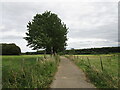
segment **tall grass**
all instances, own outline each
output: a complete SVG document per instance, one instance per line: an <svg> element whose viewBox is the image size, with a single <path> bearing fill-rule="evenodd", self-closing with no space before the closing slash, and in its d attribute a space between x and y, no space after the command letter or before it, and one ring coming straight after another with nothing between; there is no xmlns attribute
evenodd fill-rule
<svg viewBox="0 0 120 90"><path fill-rule="evenodd" d="M91 81L91 82L95 84L96 87L101 88L118 88L118 57L117 53L116 55L110 54L112 55L108 54L110 55L86 55L70 56L66 56L69 58L79 67L85 72L87 76Z"/></svg>
<svg viewBox="0 0 120 90"><path fill-rule="evenodd" d="M59 57L57 54L56 56L52 56L54 57L47 56L47 58L45 58L42 56L9 56L3 57L3 64L2 75L3 73L2 82L3 88L48 88L53 79L53 77L57 69L57 67L59 63Z"/></svg>

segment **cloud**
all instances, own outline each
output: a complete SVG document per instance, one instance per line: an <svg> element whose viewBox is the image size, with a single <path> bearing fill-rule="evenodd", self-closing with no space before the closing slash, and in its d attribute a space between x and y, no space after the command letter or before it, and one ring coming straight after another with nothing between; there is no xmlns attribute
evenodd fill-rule
<svg viewBox="0 0 120 90"><path fill-rule="evenodd" d="M27 30L26 26L27 26L28 21L31 21L33 17L36 13L42 13L47 10L49 10L53 12L54 13L56 13L69 28L68 38L69 38L67 42L68 44L67 48L71 48L69 47L76 48L84 48L93 47L112 46L116 46L118 42L118 6L117 1L119 0L106 0L108 1L102 0L83 0L85 1L81 0L64 0L66 1L60 0L54 0L50 1L46 0L42 1L26 2L18 2L13 0L13 2L6 2L8 0L2 1L0 4L1 5L0 10L2 10L2 14L0 14L1 19L2 23L0 23L0 33L2 33L2 35L0 37L0 42L9 42L7 43L13 42L21 46L23 52L28 51L33 51L26 47L27 43L23 38L24 36L25 38L25 33ZM28 0L24 0L26 1Z"/></svg>
<svg viewBox="0 0 120 90"><path fill-rule="evenodd" d="M66 47L69 49L74 48L79 49L86 48L90 48L101 47L105 47L118 46L118 42L105 40L106 39L91 39L93 38L89 39L83 39L79 38L81 39L73 39L73 41L71 40L70 42L68 41L69 46Z"/></svg>
<svg viewBox="0 0 120 90"><path fill-rule="evenodd" d="M20 47L22 52L27 52L31 51L29 52L35 51L37 50L30 50L32 49L26 46L27 44L27 42L25 40L21 39L12 39L10 42L10 39L6 39L5 41L0 41L0 43L7 43L5 42L10 43L15 43L16 45Z"/></svg>
<svg viewBox="0 0 120 90"><path fill-rule="evenodd" d="M118 2L120 0L56 0L58 1L54 0L51 0L51 2ZM38 0L1 0L1 2L44 2L39 0ZM49 0L44 0L44 1L45 2L49 2Z"/></svg>

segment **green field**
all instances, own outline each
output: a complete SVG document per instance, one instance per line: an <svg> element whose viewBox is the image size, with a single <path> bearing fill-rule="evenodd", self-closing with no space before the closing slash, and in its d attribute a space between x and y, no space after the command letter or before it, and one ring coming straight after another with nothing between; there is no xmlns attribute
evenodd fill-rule
<svg viewBox="0 0 120 90"><path fill-rule="evenodd" d="M101 88L118 88L118 55L120 55L120 54L105 54L101 55L69 55L69 56L67 55L66 57L70 58L73 62L85 72L87 76L91 81L91 82L95 84L96 87Z"/></svg>
<svg viewBox="0 0 120 90"><path fill-rule="evenodd" d="M2 56L2 82L3 88L48 88L53 79L53 77L57 69L57 68L59 61L59 56L57 55L53 57L54 56L48 56L47 54L46 58L42 55L22 55L18 56Z"/></svg>
<svg viewBox="0 0 120 90"><path fill-rule="evenodd" d="M2 73L3 77L2 78L2 82L3 88L48 88L52 81L55 73L57 70L57 69L60 59L58 55L54 56L46 55L48 56L40 55L22 55L18 56L2 56ZM100 55L66 55L66 57L70 59L79 67L86 73L86 75L94 85L98 88L117 88L118 86L118 57L120 54L102 54Z"/></svg>

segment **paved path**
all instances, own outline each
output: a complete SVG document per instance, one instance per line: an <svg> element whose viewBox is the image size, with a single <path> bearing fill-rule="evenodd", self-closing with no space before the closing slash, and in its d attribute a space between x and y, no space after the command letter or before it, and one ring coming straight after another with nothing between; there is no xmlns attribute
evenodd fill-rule
<svg viewBox="0 0 120 90"><path fill-rule="evenodd" d="M82 70L81 70L74 64L69 60L67 58L63 57L61 57L61 61L59 67L58 66L58 71L55 76L55 80L53 80L53 82L50 87L53 88L95 88L95 86L93 84L89 83L85 76L85 75Z"/></svg>

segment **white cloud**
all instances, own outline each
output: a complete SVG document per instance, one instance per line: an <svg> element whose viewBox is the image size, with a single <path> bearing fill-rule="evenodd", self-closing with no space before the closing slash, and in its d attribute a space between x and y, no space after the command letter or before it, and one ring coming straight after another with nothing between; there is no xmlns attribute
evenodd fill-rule
<svg viewBox="0 0 120 90"><path fill-rule="evenodd" d="M0 31L1 31L6 28L5 27L4 25L0 25Z"/></svg>
<svg viewBox="0 0 120 90"><path fill-rule="evenodd" d="M82 42L80 41L84 42L82 41L87 42L91 42L104 41L108 41L106 39L94 38L70 38L69 37L68 42L72 43L77 42Z"/></svg>
<svg viewBox="0 0 120 90"><path fill-rule="evenodd" d="M51 2L118 2L120 0L44 0L44 2L48 2L50 1ZM0 0L3 2L43 2L42 0Z"/></svg>
<svg viewBox="0 0 120 90"><path fill-rule="evenodd" d="M36 0L33 1L35 2L30 2L26 3L27 0L24 0L24 2L20 1L12 0L15 2L13 3L8 2L8 0L1 1L5 3L0 3L1 6L2 4L2 14L0 14L0 17L2 17L2 24L0 24L0 33L2 33L2 39L0 36L0 41L3 42L13 42L19 45L22 49L22 51L32 51L26 47L27 43L23 38L25 35L27 22L32 20L33 16L37 13L42 13L46 10L49 10L53 12L54 13L58 14L58 15L62 20L69 28L68 38L69 38L67 47L81 48L92 47L111 46L115 46L117 45L118 35L118 30L117 26L118 22L118 6L117 1L119 0L63 0L48 0L40 1L36 3L35 4ZM19 3L16 2L18 1Z"/></svg>
<svg viewBox="0 0 120 90"><path fill-rule="evenodd" d="M89 48L101 47L105 47L118 46L118 42L106 40L104 39L91 39L93 38L89 39L87 39L81 38L83 39L79 38L81 39L74 39L68 40L69 47L68 45L67 48L67 49L76 48L76 49Z"/></svg>
<svg viewBox="0 0 120 90"><path fill-rule="evenodd" d="M0 33L2 33L1 37L2 35L2 37L13 36L19 36L24 37L25 35L25 33L23 32L19 32L15 29L10 30L5 32L1 31L3 32L0 31Z"/></svg>

